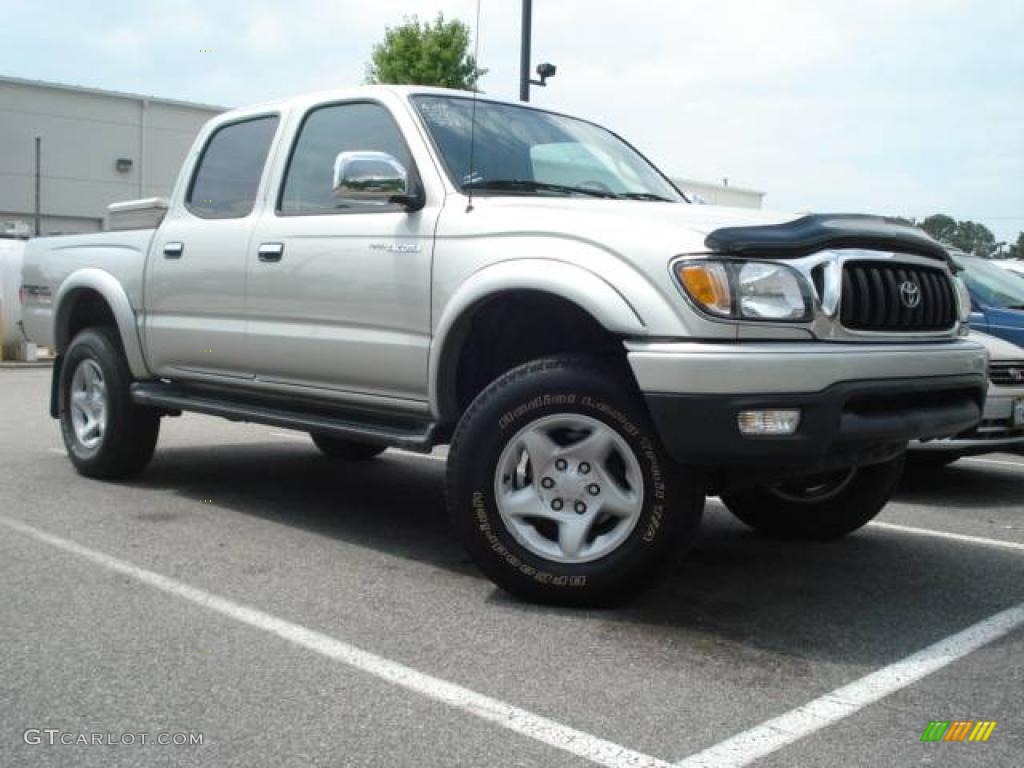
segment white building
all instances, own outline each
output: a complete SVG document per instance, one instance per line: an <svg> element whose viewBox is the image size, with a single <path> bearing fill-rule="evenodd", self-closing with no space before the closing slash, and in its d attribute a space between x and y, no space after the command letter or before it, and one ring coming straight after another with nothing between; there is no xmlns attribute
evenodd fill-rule
<svg viewBox="0 0 1024 768"><path fill-rule="evenodd" d="M733 186L723 179L723 184L718 184L698 181L677 177L671 177L676 186L684 192L689 198L706 204L758 209L762 207L766 193L758 190Z"/></svg>
<svg viewBox="0 0 1024 768"><path fill-rule="evenodd" d="M202 124L225 108L9 77L0 78L0 223L17 219L28 223L35 234L37 213L39 234L97 231L103 228L108 203L130 199L169 195L182 162ZM36 145L39 149L37 174Z"/></svg>

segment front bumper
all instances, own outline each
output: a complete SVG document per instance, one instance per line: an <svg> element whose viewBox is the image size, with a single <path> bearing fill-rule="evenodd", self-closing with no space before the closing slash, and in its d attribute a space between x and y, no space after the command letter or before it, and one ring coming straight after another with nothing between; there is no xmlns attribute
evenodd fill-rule
<svg viewBox="0 0 1024 768"><path fill-rule="evenodd" d="M878 462L900 453L909 440L947 437L975 428L981 417L985 394L987 354L977 343L961 340L939 344L855 345L819 342L797 343L627 343L628 358L660 435L671 456L681 463L716 468L761 466L805 472ZM737 422L738 411L798 407L802 418L796 434L783 437L748 437L740 433Z"/></svg>

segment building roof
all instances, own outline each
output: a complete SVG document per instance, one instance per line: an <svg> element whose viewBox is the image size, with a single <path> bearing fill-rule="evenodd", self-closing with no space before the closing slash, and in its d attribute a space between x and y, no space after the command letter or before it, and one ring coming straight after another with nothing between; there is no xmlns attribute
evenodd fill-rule
<svg viewBox="0 0 1024 768"><path fill-rule="evenodd" d="M78 85L0 75L0 83L7 83L29 87L44 88L139 101L143 101L200 110L221 112L228 111L230 107L193 102L134 93L108 90Z"/></svg>
<svg viewBox="0 0 1024 768"><path fill-rule="evenodd" d="M735 186L730 183L726 185L719 182L702 181L673 176L672 181L680 186L692 185L716 189L724 191L731 191L743 194L766 196L766 192L750 188Z"/></svg>

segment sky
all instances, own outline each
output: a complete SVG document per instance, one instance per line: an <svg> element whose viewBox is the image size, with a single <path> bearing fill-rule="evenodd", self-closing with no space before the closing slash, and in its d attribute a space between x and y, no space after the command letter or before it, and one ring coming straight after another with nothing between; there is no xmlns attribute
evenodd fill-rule
<svg viewBox="0 0 1024 768"><path fill-rule="evenodd" d="M628 138L670 175L731 184L767 191L766 207L790 211L850 211L921 217L937 212L984 222L1002 240L1015 240L1024 225L1024 0L534 0L533 64L550 60L559 70L546 89L533 88L534 103L596 120ZM131 0L76 1L0 0L0 74L236 107L301 92L361 84L373 44L404 17L433 18L438 12L473 24L477 0ZM480 0L480 64L489 69L480 86L489 96L518 98L519 0Z"/></svg>

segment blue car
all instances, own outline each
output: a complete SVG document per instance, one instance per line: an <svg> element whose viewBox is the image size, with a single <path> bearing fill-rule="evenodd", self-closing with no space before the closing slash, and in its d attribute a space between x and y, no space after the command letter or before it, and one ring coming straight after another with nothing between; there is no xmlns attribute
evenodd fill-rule
<svg viewBox="0 0 1024 768"><path fill-rule="evenodd" d="M1002 269L990 261L982 258L958 254L953 257L964 270L961 276L966 283L972 300L971 328L1003 339L1019 346L1024 346L1024 281L1018 276Z"/></svg>

